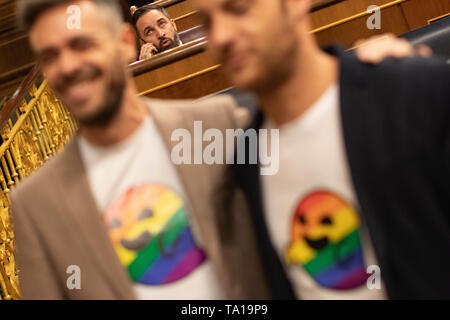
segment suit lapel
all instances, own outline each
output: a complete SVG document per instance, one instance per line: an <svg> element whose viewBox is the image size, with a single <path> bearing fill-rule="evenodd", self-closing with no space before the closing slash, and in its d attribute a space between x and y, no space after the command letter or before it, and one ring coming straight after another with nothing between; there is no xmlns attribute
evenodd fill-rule
<svg viewBox="0 0 450 320"><path fill-rule="evenodd" d="M381 159L380 154L376 152L377 148L371 143L371 128L367 125L378 120L373 118L374 112L369 110L376 110L377 106L374 102L374 94L370 89L368 73L356 57L335 48L329 51L339 57L341 69L340 76L340 99L342 127L347 157L354 188L361 210L360 214L363 217L369 233L379 265L383 267L388 259L387 254L389 245L386 240L386 228L380 225L380 212L373 212L373 208L380 208L385 202L380 192L371 192L370 188L376 188L377 184L371 177L376 170L373 166L373 159ZM384 132L380 129L383 124L379 123L377 133L380 137ZM387 285L388 295L391 288ZM382 141L389 139L385 137ZM377 194L377 199L373 196ZM387 208L385 212L390 212Z"/></svg>
<svg viewBox="0 0 450 320"><path fill-rule="evenodd" d="M252 222L255 229L257 245L261 259L261 263L264 267L265 273L270 289L271 298L277 300L287 300L296 299L295 294L286 275L277 253L274 248L270 239L266 221L264 214L261 182L260 175L260 168L258 164L249 164L248 157L245 165L233 165L232 167L235 173L236 180L238 184L242 189L248 201L250 209ZM249 128L257 130L260 128L264 120L261 111L256 116ZM244 143L247 157L250 153L249 148L250 148L248 139L244 139Z"/></svg>
<svg viewBox="0 0 450 320"><path fill-rule="evenodd" d="M175 166L188 198L193 210L192 214L194 215L201 234L202 244L208 254L208 258L213 264L222 283L228 283L228 279L220 253L220 246L217 235L217 225L215 221L214 209L210 204L209 195L212 195L212 189L214 182L211 180L212 170L217 170L217 166L202 165L181 165ZM166 103L150 100L149 106L154 120L170 153L172 149L178 142L172 142L171 136L175 129L184 128L193 133L193 128L194 120L206 120L204 119L195 119L187 112L181 112L181 108L168 107Z"/></svg>
<svg viewBox="0 0 450 320"><path fill-rule="evenodd" d="M134 299L134 294L129 279L114 250L107 234L107 229L101 219L101 214L93 197L75 137L66 147L62 155L63 159L55 171L55 176L56 182L59 186L60 198L65 201L65 206L68 211L67 218L73 222L72 225L77 229L87 245L86 248L82 248L89 256L94 263L91 263L100 269L99 274L103 276L105 281L110 285L111 289L119 299Z"/></svg>

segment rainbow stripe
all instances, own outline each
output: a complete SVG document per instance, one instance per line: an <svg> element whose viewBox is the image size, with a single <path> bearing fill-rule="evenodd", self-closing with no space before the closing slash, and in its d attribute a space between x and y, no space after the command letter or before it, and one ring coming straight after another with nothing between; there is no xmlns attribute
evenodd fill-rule
<svg viewBox="0 0 450 320"><path fill-rule="evenodd" d="M360 223L358 214L345 200L332 192L320 190L310 193L303 198L297 206L291 221L291 241L286 250L286 263L302 266L317 283L326 288L341 290L351 289L362 285L368 278L365 267L360 238Z"/></svg>
<svg viewBox="0 0 450 320"><path fill-rule="evenodd" d="M182 199L170 189L162 185L154 184L131 187L124 194L111 204L105 214L105 222L108 227L111 240L122 264L127 270L132 281L148 285L162 285L174 282L188 275L201 265L207 259L204 251L196 245L187 216L187 212Z"/></svg>
<svg viewBox="0 0 450 320"><path fill-rule="evenodd" d="M317 252L314 258L303 266L313 278L321 285L328 288L343 290L353 288L360 285L366 280L368 276L364 267L362 251L359 236L359 228L352 232L339 243L332 243L322 250Z"/></svg>
<svg viewBox="0 0 450 320"><path fill-rule="evenodd" d="M163 229L168 230L152 238L152 239L144 250L140 251L128 267L129 274L133 280L143 284L159 285L169 283L177 280L188 274L206 259L205 253L201 249L197 247L191 233L191 229L187 220L185 210L183 206L169 221ZM173 255L164 255L164 252L169 253L174 252ZM158 241L162 242L162 247L158 245Z"/></svg>

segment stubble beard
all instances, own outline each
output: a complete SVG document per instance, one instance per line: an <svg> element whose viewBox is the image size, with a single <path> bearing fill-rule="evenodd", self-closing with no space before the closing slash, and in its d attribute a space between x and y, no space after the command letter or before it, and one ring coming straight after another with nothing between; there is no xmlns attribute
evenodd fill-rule
<svg viewBox="0 0 450 320"><path fill-rule="evenodd" d="M126 77L125 72L120 64L117 63L111 66L111 76L107 82L101 102L97 112L90 116L82 119L78 119L79 125L86 127L102 127L108 125L119 113L124 95L125 89ZM115 59L112 61L119 61L119 59Z"/></svg>
<svg viewBox="0 0 450 320"><path fill-rule="evenodd" d="M263 96L269 93L276 91L291 79L296 71L295 65L298 54L299 46L297 39L293 39L293 41L285 48L281 54L277 55L271 55L270 53L261 59L261 65L263 66L257 77L253 82L249 84L247 89L253 91L259 96Z"/></svg>
<svg viewBox="0 0 450 320"><path fill-rule="evenodd" d="M167 38L164 38L170 40L170 45L166 47L157 46L159 47L157 48L159 53L172 49L176 47L180 46L181 42L179 35L177 32L175 32L174 39Z"/></svg>

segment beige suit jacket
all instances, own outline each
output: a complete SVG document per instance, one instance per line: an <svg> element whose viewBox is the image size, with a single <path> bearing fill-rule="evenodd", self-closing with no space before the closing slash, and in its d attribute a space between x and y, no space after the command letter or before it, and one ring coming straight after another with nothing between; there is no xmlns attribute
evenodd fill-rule
<svg viewBox="0 0 450 320"><path fill-rule="evenodd" d="M29 177L23 180L11 193L11 214L15 230L16 258L19 270L19 279L22 297L26 299L136 299L131 281L119 260L112 246L91 191L75 137L62 151ZM262 273L254 245L254 235L249 228L240 240L244 245L235 251L226 246L226 239L221 239L218 233L218 225L214 209L214 200L225 171L225 165L204 165L176 165L178 173L190 202L204 242L204 248L228 297L234 299L266 298L266 287L262 280ZM215 127L225 134L225 130L243 126L246 116L246 111L236 107L234 101L229 96L221 96L195 102L189 101L177 101L147 100L153 118L170 151L176 143L170 141L173 130L180 128L188 129L193 134L194 120L202 120L204 130ZM68 277L67 268L74 265L80 267L81 274L81 289L70 290L67 285ZM232 216L239 225L249 226L248 213L240 212ZM250 280L244 288L236 276L236 270L241 270ZM244 266L239 264L242 259L236 259L236 264L231 260L235 254L248 256ZM242 211L247 209L242 204Z"/></svg>

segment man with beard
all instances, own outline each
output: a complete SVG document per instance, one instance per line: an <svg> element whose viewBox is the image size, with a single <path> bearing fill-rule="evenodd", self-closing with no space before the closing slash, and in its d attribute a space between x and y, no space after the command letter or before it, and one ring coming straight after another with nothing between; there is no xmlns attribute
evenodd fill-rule
<svg viewBox="0 0 450 320"><path fill-rule="evenodd" d="M180 40L175 22L169 15L165 9L157 5L148 4L137 9L133 14L133 21L139 38L145 43L141 48L139 59L148 59L154 55L176 47L182 44Z"/></svg>
<svg viewBox="0 0 450 320"><path fill-rule="evenodd" d="M270 156L278 157L279 172L273 175L262 175L263 164L231 165L228 177L227 193L217 207L222 242L227 244L224 257L241 298L312 299L450 298L450 225L449 221L450 141L450 67L444 59L430 58L390 59L376 66L363 64L353 54L336 47L320 49L310 31L309 15L311 0L194 0L193 4L203 17L210 50L223 66L235 86L255 92L260 100L260 111L252 121L250 129L279 129L279 152ZM257 143L241 139L247 156L256 152L253 148ZM259 143L259 154L266 155L275 141L269 141L269 145ZM250 212L246 215L245 206L240 200L244 195Z"/></svg>
<svg viewBox="0 0 450 320"><path fill-rule="evenodd" d="M201 120L205 131L211 125L225 134L224 129L241 126L239 112L230 96L221 96L201 102L181 101L162 101L139 98L127 62L136 55L135 34L132 25L124 24L116 2L108 0L84 0L72 1L50 0L25 0L18 3L18 15L29 32L31 44L41 65L49 86L77 120L80 131L63 151L45 164L42 168L19 184L11 194L11 212L15 231L20 288L23 299L219 299L224 297L218 279L227 284L222 270L224 262L220 260L215 228L212 218L211 190L208 186L217 184L222 166L174 166L170 156L172 131L183 128L193 134L195 120ZM81 16L81 28L67 29L68 6L78 6Z"/></svg>

